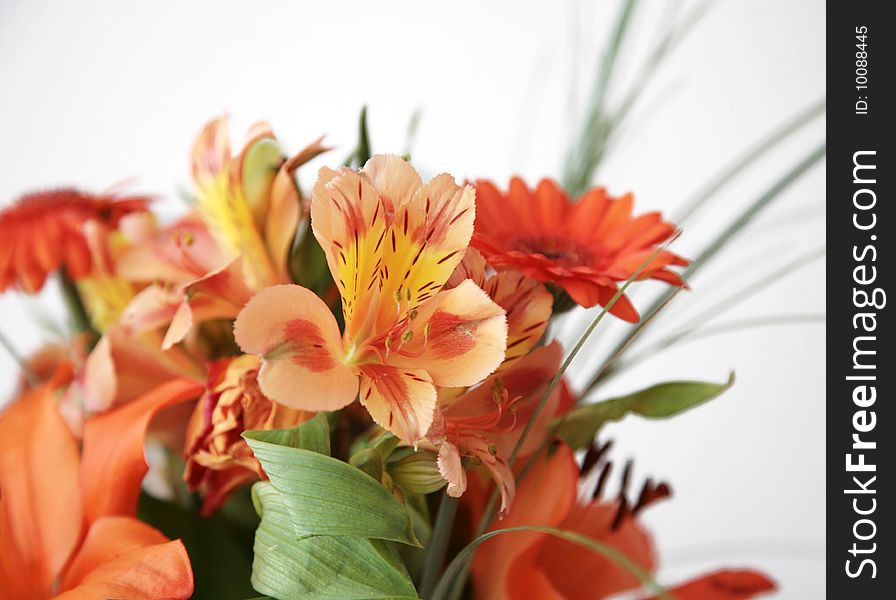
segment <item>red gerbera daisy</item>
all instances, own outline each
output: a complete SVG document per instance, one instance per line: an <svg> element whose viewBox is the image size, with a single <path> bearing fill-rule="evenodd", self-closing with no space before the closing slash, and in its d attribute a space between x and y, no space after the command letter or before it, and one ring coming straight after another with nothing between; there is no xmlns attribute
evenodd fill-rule
<svg viewBox="0 0 896 600"><path fill-rule="evenodd" d="M656 247L675 233L675 226L663 220L658 212L632 217L633 196L628 194L619 198L610 197L604 188L593 188L573 203L554 180L543 179L532 192L520 178L512 178L506 195L488 181L476 181L476 221L472 243L496 269L514 268L539 281L553 284L565 290L574 301L582 306L606 305L618 290L617 282L627 280L656 251ZM657 279L677 286L684 285L681 277L667 267L688 265L688 261L666 250L656 254L637 279ZM639 319L638 313L626 297L622 295L609 312L631 323Z"/></svg>
<svg viewBox="0 0 896 600"><path fill-rule="evenodd" d="M96 196L69 188L28 194L0 212L0 293L13 286L29 293L35 293L42 288L48 274L64 267L69 277L76 279L89 275L91 269L91 255L81 227L86 221L95 220L106 225L115 226L122 217L129 213L146 209L149 201L147 197L120 197L109 194Z"/></svg>

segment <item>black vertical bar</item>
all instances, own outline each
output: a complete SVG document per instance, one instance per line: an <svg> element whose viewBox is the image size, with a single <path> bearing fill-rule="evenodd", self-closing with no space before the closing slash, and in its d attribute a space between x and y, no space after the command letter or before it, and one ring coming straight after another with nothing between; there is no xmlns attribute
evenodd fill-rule
<svg viewBox="0 0 896 600"><path fill-rule="evenodd" d="M896 484L892 467L896 445L894 378L896 373L889 337L896 335L893 317L887 303L896 270L892 252L896 226L891 205L896 201L892 111L896 110L893 86L895 23L885 18L888 2L833 0L827 2L827 225L828 248L827 281L827 592L828 598L873 600L896 598L896 536L893 532L894 491Z"/></svg>

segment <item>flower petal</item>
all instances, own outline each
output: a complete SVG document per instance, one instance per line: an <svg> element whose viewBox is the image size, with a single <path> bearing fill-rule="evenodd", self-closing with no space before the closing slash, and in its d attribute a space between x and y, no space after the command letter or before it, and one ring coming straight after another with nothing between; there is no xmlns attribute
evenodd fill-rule
<svg viewBox="0 0 896 600"><path fill-rule="evenodd" d="M381 331L394 321L396 314L404 314L431 297L440 290L463 257L471 239L475 214L475 194L471 186L459 187L450 175L440 174L420 189L412 199L396 209L395 215L383 245L380 295L382 299L377 322Z"/></svg>
<svg viewBox="0 0 896 600"><path fill-rule="evenodd" d="M253 297L238 316L234 328L235 339L244 352L260 355L264 360L258 377L262 392L273 400L290 407L305 410L336 410L355 400L358 388L358 379L351 369L342 362L339 331L335 319L327 306L311 291L296 285L280 285L264 289Z"/></svg>
<svg viewBox="0 0 896 600"><path fill-rule="evenodd" d="M555 587L567 597L579 597L586 593L600 599L641 587L640 580L612 560L594 552L585 551L579 546L568 541L551 536L544 539L539 549L535 563L536 567L544 571ZM618 509L618 503L595 503L575 504L559 527L563 529L574 531L616 549L647 572L653 572L656 567L656 559L652 541L646 530L633 518L625 518L615 530L612 526Z"/></svg>
<svg viewBox="0 0 896 600"><path fill-rule="evenodd" d="M504 361L505 366L509 363L526 355L542 337L552 314L553 297L541 283L528 278L518 271L505 271L494 276L487 281L483 289L495 302L505 310L507 316L508 332L506 355Z"/></svg>
<svg viewBox="0 0 896 600"><path fill-rule="evenodd" d="M169 542L163 535L151 527L135 519L120 517L108 517L96 521L91 527L80 549L67 569L61 583L62 594L56 598L67 600L86 600L100 598L126 598L130 600L185 599L192 595L194 585L191 566L185 549L180 541Z"/></svg>
<svg viewBox="0 0 896 600"><path fill-rule="evenodd" d="M748 600L760 595L775 591L776 587L775 583L762 573L750 570L720 570L700 577L671 589L670 592L679 600Z"/></svg>
<svg viewBox="0 0 896 600"><path fill-rule="evenodd" d="M469 386L479 382L495 370L504 359L507 336L507 324L503 309L492 301L483 290L468 279L455 288L438 293L435 297L421 305L400 345L395 342L388 364L409 368L424 368L437 386L451 387Z"/></svg>
<svg viewBox="0 0 896 600"><path fill-rule="evenodd" d="M163 408L198 398L202 394L203 386L197 382L181 379L165 383L137 399L116 409L88 420L85 426L80 480L82 488L85 522L91 523L102 517L115 515L132 516L136 513L137 501L142 480L147 470L144 454L144 438L152 417Z"/></svg>
<svg viewBox="0 0 896 600"><path fill-rule="evenodd" d="M520 485L513 504L508 513L494 528L501 528L528 525L551 526L555 527L561 523L575 503L579 470L572 451L566 445L559 445L552 453L538 461ZM479 598L503 598L501 591L505 589L513 562L524 553L535 546L546 534L531 532L518 532L489 539L480 546L472 565L474 588ZM545 489L552 492L546 495Z"/></svg>
<svg viewBox="0 0 896 600"><path fill-rule="evenodd" d="M428 431L433 420L436 401L436 391L427 372L421 369L402 369L387 365L370 364L359 367L362 374L359 397L375 422L408 443L415 443Z"/></svg>
<svg viewBox="0 0 896 600"><path fill-rule="evenodd" d="M363 172L379 192L387 197L393 207L398 208L410 201L423 183L418 173L406 160L396 155L375 155L368 160L363 167Z"/></svg>
<svg viewBox="0 0 896 600"><path fill-rule="evenodd" d="M0 459L0 588L12 597L33 598L48 596L54 580L77 543L81 529L81 503L78 486L78 451L76 442L68 430L55 404L52 383L30 391L14 402L0 418L0 436L3 446Z"/></svg>
<svg viewBox="0 0 896 600"><path fill-rule="evenodd" d="M351 339L359 339L375 314L369 311L372 298L380 292L377 283L382 263L381 259L388 225L387 219L394 209L389 199L381 196L366 177L346 168L335 171L323 167L314 188L311 207L311 221L314 234L326 254L329 268L341 294L346 326L345 333Z"/></svg>
<svg viewBox="0 0 896 600"><path fill-rule="evenodd" d="M466 474L462 466L461 459L458 448L449 441L444 440L439 449L437 462L440 475L448 482L447 491L448 495L454 497L460 497L466 491L467 485L467 479Z"/></svg>

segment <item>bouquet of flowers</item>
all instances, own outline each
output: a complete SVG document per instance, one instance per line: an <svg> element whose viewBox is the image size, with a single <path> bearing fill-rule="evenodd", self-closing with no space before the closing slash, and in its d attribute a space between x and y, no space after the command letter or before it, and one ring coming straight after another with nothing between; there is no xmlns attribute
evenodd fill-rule
<svg viewBox="0 0 896 600"><path fill-rule="evenodd" d="M631 461L618 463L603 427L628 415L661 420L698 406L725 392L734 382L670 381L595 402L590 395L627 363L623 359L633 341L725 242L824 153L813 152L732 221L711 245L690 261L670 249L680 230L657 212L637 212L633 196L591 186L594 172L629 105L613 113L597 95L562 180L459 181L451 174L421 175L408 155L373 154L363 111L357 148L340 162L321 138L295 153L285 151L266 123L255 124L238 150L232 152L226 117L204 126L193 147L190 208L170 223L153 214L153 197L115 190L97 194L69 188L26 194L0 212L0 292L37 293L52 276L66 300L71 328L64 340L25 358L16 354L14 340L0 339L22 366L17 394L0 416L0 598L171 598L386 599L589 599L619 597L691 600L747 600L775 590L774 581L756 570L723 566L685 581L657 582L657 555L641 514L673 495L666 481L635 481ZM571 384L566 373L595 329L612 318L632 326L584 387ZM778 131L695 200L692 211L757 156L820 113L816 105ZM577 307L591 308L574 344L561 344L556 328ZM636 306L626 293L647 279L667 286L651 306ZM296 175L317 160L315 184L303 189ZM651 57L657 62L675 41L672 31Z"/></svg>

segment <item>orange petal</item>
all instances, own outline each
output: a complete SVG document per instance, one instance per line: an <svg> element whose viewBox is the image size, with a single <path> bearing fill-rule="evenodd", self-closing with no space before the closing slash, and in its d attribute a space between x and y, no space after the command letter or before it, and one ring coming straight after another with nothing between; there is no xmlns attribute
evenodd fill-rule
<svg viewBox="0 0 896 600"><path fill-rule="evenodd" d="M163 408L198 398L202 394L203 386L197 382L186 380L174 380L158 387L137 399L116 409L88 420L85 426L82 454L81 477L85 521L90 524L101 517L114 515L131 516L135 515L141 482L147 470L143 448L146 431L153 416Z"/></svg>
<svg viewBox="0 0 896 600"><path fill-rule="evenodd" d="M679 600L748 600L757 596L775 591L776 587L775 583L762 573L749 570L720 570L695 579L670 590L671 594ZM657 600L654 596L651 600Z"/></svg>
<svg viewBox="0 0 896 600"><path fill-rule="evenodd" d="M483 288L494 301L506 311L508 326L507 348L504 365L526 355L542 337L552 313L553 297L541 283L528 278L518 271L506 271L496 275L488 280Z"/></svg>
<svg viewBox="0 0 896 600"><path fill-rule="evenodd" d="M451 175L441 174L419 189L414 196L396 211L383 245L381 257L384 266L380 278L382 299L379 306L378 324L380 328L388 327L395 319L397 303L400 314L404 314L429 298L441 289L463 257L471 239L475 214L474 189L469 186L459 187Z"/></svg>
<svg viewBox="0 0 896 600"><path fill-rule="evenodd" d="M436 402L436 391L426 371L419 369L400 369L392 366L368 364L359 367L362 374L359 397L375 422L408 443L413 443L420 439L429 429L433 421Z"/></svg>
<svg viewBox="0 0 896 600"><path fill-rule="evenodd" d="M487 265L486 261L482 254L475 248L469 247L460 263L458 264L446 283L446 288L452 288L457 286L465 280L470 279L479 286L484 288L487 277L486 269Z"/></svg>
<svg viewBox="0 0 896 600"><path fill-rule="evenodd" d="M541 600L571 600L568 596L561 594L554 586L552 582L545 572L535 567L534 557L538 551L536 546L523 553L512 562L509 568L507 577L501 582L504 586L495 591L495 596L481 596L476 589L476 599L489 600L512 600L520 598L537 598ZM601 598L601 596L594 595L587 597Z"/></svg>
<svg viewBox="0 0 896 600"><path fill-rule="evenodd" d="M344 168L337 171L322 167L314 187L311 208L311 221L314 235L325 252L329 268L342 296L342 305L346 323L345 334L351 339L359 339L375 315L368 311L372 298L379 292L377 282L382 264L383 246L390 242L385 239L388 227L387 219L394 209L388 198L382 196L367 178L351 170Z"/></svg>
<svg viewBox="0 0 896 600"><path fill-rule="evenodd" d="M327 306L311 291L296 285L280 285L264 289L252 298L239 315L234 326L235 339L244 352L261 356L263 363L258 377L260 386L265 395L279 403L301 410L336 410L354 401L358 388L357 376L341 360L339 331L335 319Z"/></svg>
<svg viewBox="0 0 896 600"><path fill-rule="evenodd" d="M265 218L264 231L265 242L271 259L283 280L289 280L287 262L302 210L302 200L300 191L297 185L295 173L298 168L318 155L328 150L321 137L310 144L296 155L283 163L273 181L270 192L270 209Z"/></svg>
<svg viewBox="0 0 896 600"><path fill-rule="evenodd" d="M536 561L537 567L545 572L555 587L567 597L576 598L593 596L600 598L608 597L641 587L641 581L613 561L599 554L588 551L573 543L552 536L544 539L539 549ZM574 531L616 549L647 572L652 572L657 565L652 542L647 532L635 519L626 518L615 531L612 526L619 505L615 503L593 503L585 505L575 504L559 528Z"/></svg>
<svg viewBox="0 0 896 600"><path fill-rule="evenodd" d="M501 528L525 525L556 526L566 517L576 499L579 470L572 451L566 445L560 445L549 455L539 460L519 486L515 500L508 513L501 521L494 524L493 528ZM517 532L491 538L483 543L475 557L472 568L474 587L483 598L501 598L514 561L525 552L534 546L547 535L531 532Z"/></svg>
<svg viewBox="0 0 896 600"><path fill-rule="evenodd" d="M409 202L423 183L417 171L404 159L396 155L375 155L368 160L363 167L363 172L379 192L385 195L396 209Z"/></svg>
<svg viewBox="0 0 896 600"><path fill-rule="evenodd" d="M194 143L192 154L192 172L194 180L211 177L223 171L227 166L231 157L228 128L229 128L229 120L227 116L221 116L210 121L202 130Z"/></svg>
<svg viewBox="0 0 896 600"><path fill-rule="evenodd" d="M507 324L503 309L492 301L483 290L469 279L456 287L442 292L421 305L410 326L410 339L403 339L401 344L393 343L389 364L406 368L421 368L426 370L437 386L458 387L476 384L493 372L504 359L507 336Z"/></svg>
<svg viewBox="0 0 896 600"><path fill-rule="evenodd" d="M3 447L0 457L0 588L13 598L37 598L47 596L56 577L74 549L81 531L81 502L78 486L78 449L54 402L54 390L50 384L30 391L13 403L0 418L0 437Z"/></svg>
<svg viewBox="0 0 896 600"><path fill-rule="evenodd" d="M454 497L460 497L466 491L467 485L467 479L466 474L462 466L461 459L458 448L449 441L444 440L439 449L437 463L440 474L448 483L447 490L448 495Z"/></svg>
<svg viewBox="0 0 896 600"><path fill-rule="evenodd" d="M191 566L185 549L180 541L169 542L162 534L149 526L134 519L119 517L107 517L97 521L92 525L82 546L67 569L61 583L63 593L56 598L68 600L91 600L101 598L125 598L129 600L186 599L192 595L194 585Z"/></svg>

